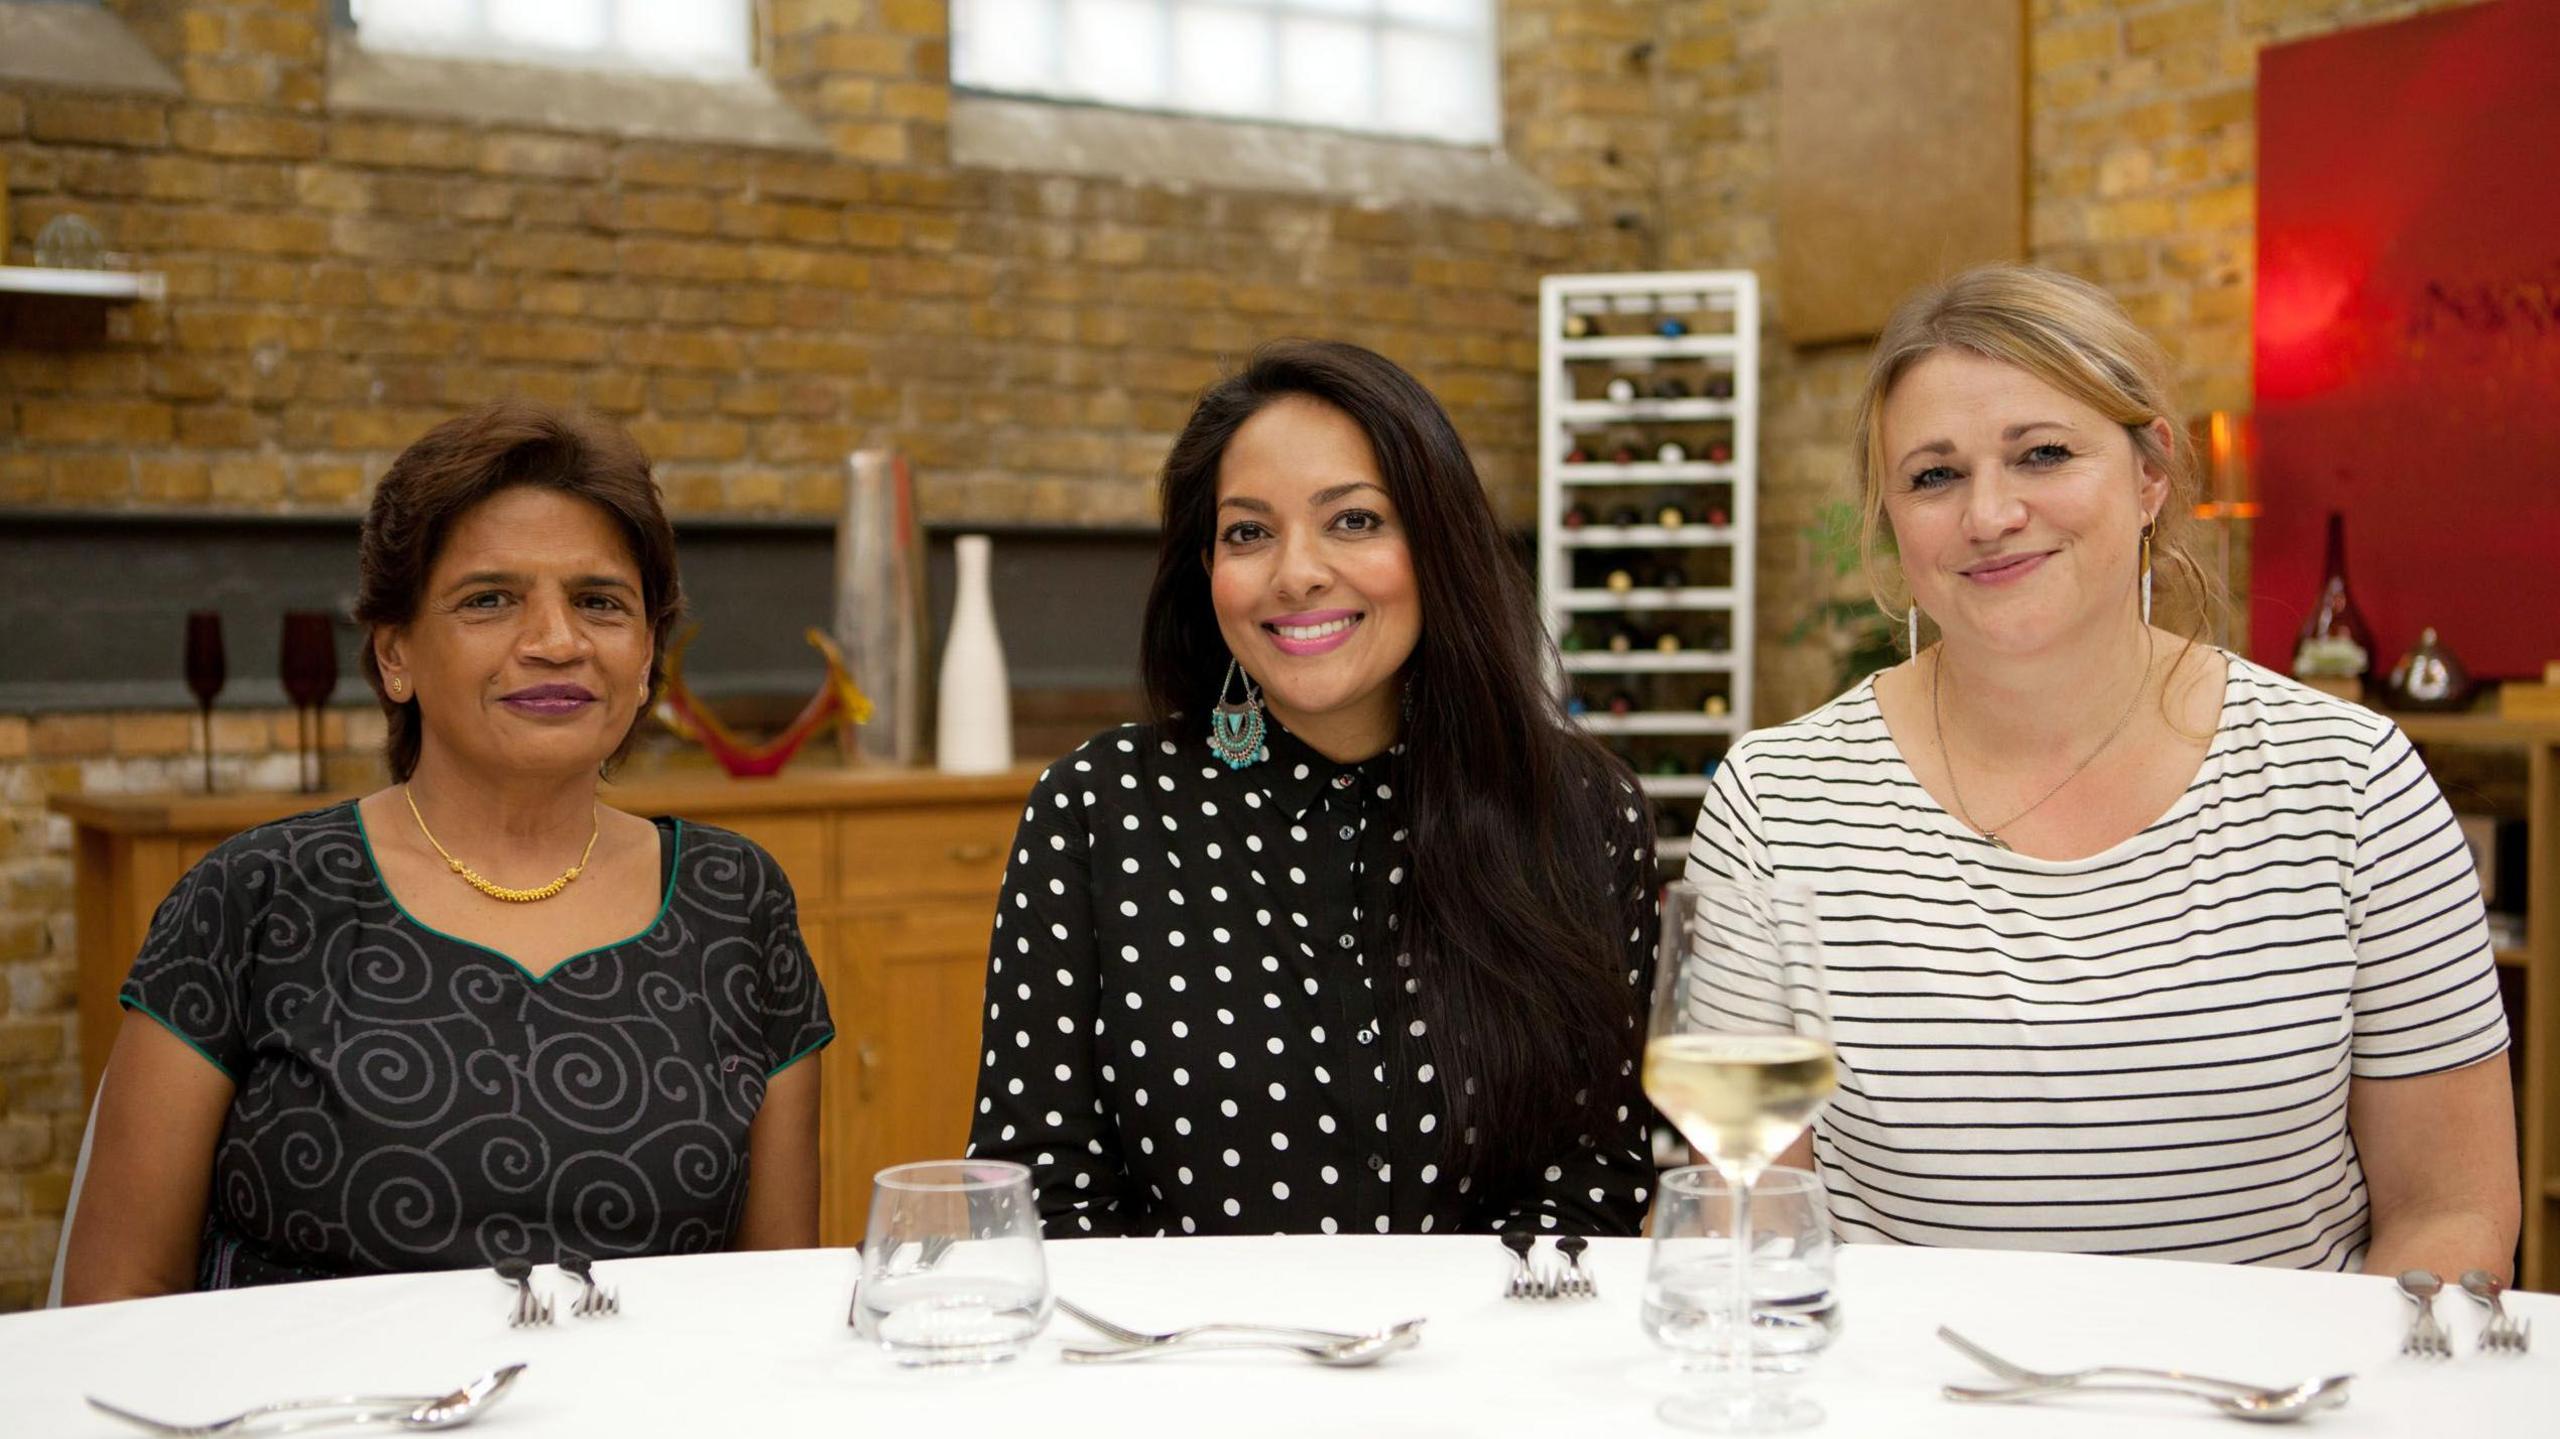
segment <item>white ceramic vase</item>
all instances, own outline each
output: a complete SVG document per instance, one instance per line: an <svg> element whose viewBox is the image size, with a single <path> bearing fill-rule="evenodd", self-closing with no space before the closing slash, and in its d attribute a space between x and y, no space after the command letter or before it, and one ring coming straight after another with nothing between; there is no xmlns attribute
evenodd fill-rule
<svg viewBox="0 0 2560 1439"><path fill-rule="evenodd" d="M955 540L955 601L940 668L936 756L939 769L950 774L982 774L1010 769L1013 759L1008 677L993 611L990 582L991 541L985 535L964 535Z"/></svg>

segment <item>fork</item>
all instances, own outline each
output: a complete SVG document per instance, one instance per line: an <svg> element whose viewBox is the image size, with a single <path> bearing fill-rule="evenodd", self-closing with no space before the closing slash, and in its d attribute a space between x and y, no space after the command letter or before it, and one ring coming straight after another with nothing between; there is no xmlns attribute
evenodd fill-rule
<svg viewBox="0 0 2560 1439"><path fill-rule="evenodd" d="M1216 1334L1238 1334L1272 1336L1321 1345L1346 1343L1368 1338L1369 1334L1307 1327L1213 1322L1162 1332L1140 1331L1109 1321L1059 1296L1053 1299L1057 1308L1115 1343L1128 1348L1152 1348L1177 1344L1197 1336ZM1406 1323L1418 1325L1419 1320Z"/></svg>
<svg viewBox="0 0 2560 1439"><path fill-rule="evenodd" d="M1588 1239L1580 1235L1567 1235L1558 1240L1556 1246L1562 1260L1550 1279L1550 1297L1570 1299L1597 1299L1596 1284L1582 1263L1582 1256L1588 1246Z"/></svg>
<svg viewBox="0 0 2560 1439"><path fill-rule="evenodd" d="M2489 1312L2489 1317L2479 1336L2479 1351L2521 1354L2529 1349L2530 1321L2516 1321L2504 1311L2501 1296L2506 1286L2486 1271L2475 1269L2463 1274L2460 1279L2462 1289Z"/></svg>
<svg viewBox="0 0 2560 1439"><path fill-rule="evenodd" d="M1511 1300L1544 1299L1550 1297L1547 1280L1532 1263L1531 1252L1535 1243L1535 1236L1531 1231L1514 1229L1501 1235L1501 1243L1513 1255L1514 1271L1505 1291L1505 1298Z"/></svg>
<svg viewBox="0 0 2560 1439"><path fill-rule="evenodd" d="M2432 1301L2442 1287L2442 1281L2432 1271L2413 1269L2400 1274L2397 1281L2398 1289L2415 1305L2415 1312L2401 1348L2401 1353L2424 1358L2450 1358L2452 1350L2446 1331L2433 1313Z"/></svg>
<svg viewBox="0 0 2560 1439"><path fill-rule="evenodd" d="M2003 1380L2026 1389L2071 1389L2090 1379L2148 1379L2207 1388L2226 1393L2260 1398L2284 1394L2289 1386L2268 1386L2174 1370L2108 1365L2058 1372L2036 1371L2000 1357L1945 1326L1937 1328L1937 1336Z"/></svg>
<svg viewBox="0 0 2560 1439"><path fill-rule="evenodd" d="M561 1257L558 1262L560 1269L577 1280L581 1286L580 1297L573 1303L572 1314L576 1317L598 1317L619 1314L618 1290L598 1285L593 1275L591 1260L583 1255L569 1254Z"/></svg>
<svg viewBox="0 0 2560 1439"><path fill-rule="evenodd" d="M524 1258L512 1256L500 1260L494 1267L502 1281L512 1283L518 1290L516 1304L510 1318L510 1327L520 1328L551 1325L554 1319L554 1307L552 1301L537 1294L531 1283L532 1264Z"/></svg>

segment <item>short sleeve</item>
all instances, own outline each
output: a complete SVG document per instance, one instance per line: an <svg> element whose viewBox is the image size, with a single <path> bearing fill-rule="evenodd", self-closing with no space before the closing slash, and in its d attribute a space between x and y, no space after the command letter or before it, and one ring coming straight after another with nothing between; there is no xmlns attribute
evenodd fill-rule
<svg viewBox="0 0 2560 1439"><path fill-rule="evenodd" d="M2348 891L2348 930L2356 955L2352 1071L2359 1078L2400 1078L2458 1069L2505 1050L2508 1034L2474 862L2442 794L2405 736L2394 726L2387 728L2372 751L2358 808L2354 864Z"/></svg>
<svg viewBox="0 0 2560 1439"><path fill-rule="evenodd" d="M250 896L273 890L263 857L236 840L216 849L188 871L162 902L117 998L120 1006L151 1018L191 1047L235 1083L248 1068L252 939L259 906Z"/></svg>
<svg viewBox="0 0 2560 1439"><path fill-rule="evenodd" d="M1767 880L1772 874L1763 834L1761 818L1747 780L1748 758L1739 750L1718 767L1700 807L1684 869L1685 879Z"/></svg>
<svg viewBox="0 0 2560 1439"><path fill-rule="evenodd" d="M797 919L796 897L782 868L760 849L747 845L762 868L765 885L757 934L760 956L756 1025L762 1039L764 1067L769 1078L828 1045L836 1036L828 1001Z"/></svg>

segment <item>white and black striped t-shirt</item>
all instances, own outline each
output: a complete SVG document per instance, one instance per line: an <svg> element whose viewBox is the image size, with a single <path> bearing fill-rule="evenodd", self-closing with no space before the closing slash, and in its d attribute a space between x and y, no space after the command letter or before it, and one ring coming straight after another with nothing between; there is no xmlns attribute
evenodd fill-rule
<svg viewBox="0 0 2560 1439"><path fill-rule="evenodd" d="M1871 1241L2142 1255L2334 1269L2357 1264L2370 1226L2364 1179L2346 1121L2350 1081L2404 1078L2466 1066L2502 1051L2508 1035L2473 864L2440 792L2404 736L2387 719L2232 656L2219 729L2194 781L2161 820L2097 856L2066 862L1998 851L1939 808L1898 753L1867 681L1808 716L1738 741L1704 803L1689 862L1690 876L1783 873L1808 879L1820 893L1821 933L1843 1073L1837 1097L1816 1125L1815 1150L1844 1237Z"/></svg>

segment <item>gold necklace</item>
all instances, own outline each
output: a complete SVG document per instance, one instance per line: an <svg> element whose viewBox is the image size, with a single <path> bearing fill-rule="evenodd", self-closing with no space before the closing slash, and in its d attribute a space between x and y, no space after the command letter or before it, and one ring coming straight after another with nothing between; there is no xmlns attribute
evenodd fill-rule
<svg viewBox="0 0 2560 1439"><path fill-rule="evenodd" d="M478 891L492 898L511 903L539 902L556 896L581 874L590 858L600 830L600 805L592 822L591 835L579 862L547 884L532 889L516 889L493 883L450 854L435 838L423 819L409 786L404 784L403 793L421 832L453 872Z"/></svg>
<svg viewBox="0 0 2560 1439"><path fill-rule="evenodd" d="M1932 667L1931 692L1933 726L1941 763L1959 815L1967 826L1976 829L1983 839L1996 849L2009 852L2012 848L1998 832L2010 828L2044 805L2089 767L2125 729L2145 690L2153 656L2150 636L2146 633L2145 667L2126 708L2104 739L2076 766L2040 798L1999 825L1987 829L1974 820L1964 800L1947 750L1939 700L1939 690L1943 672L1943 649Z"/></svg>

